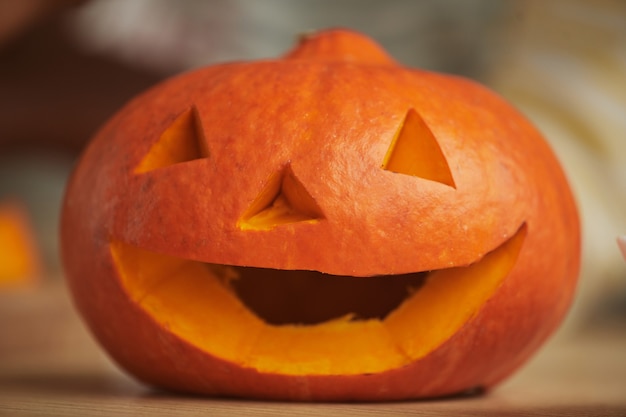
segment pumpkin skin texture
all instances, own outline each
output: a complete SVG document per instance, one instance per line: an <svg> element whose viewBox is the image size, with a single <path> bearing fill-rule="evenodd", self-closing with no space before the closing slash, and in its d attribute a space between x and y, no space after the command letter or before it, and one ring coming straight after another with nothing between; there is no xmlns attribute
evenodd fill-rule
<svg viewBox="0 0 626 417"><path fill-rule="evenodd" d="M62 252L67 279L77 307L98 340L121 366L145 383L172 390L200 394L286 400L390 400L442 396L495 385L523 364L558 326L572 300L578 272L580 252L579 219L571 192L557 159L536 129L510 105L480 85L466 79L401 67L371 40L357 33L337 28L303 37L299 45L280 59L215 65L179 75L156 86L129 102L99 131L82 156L67 186L61 225Z"/></svg>

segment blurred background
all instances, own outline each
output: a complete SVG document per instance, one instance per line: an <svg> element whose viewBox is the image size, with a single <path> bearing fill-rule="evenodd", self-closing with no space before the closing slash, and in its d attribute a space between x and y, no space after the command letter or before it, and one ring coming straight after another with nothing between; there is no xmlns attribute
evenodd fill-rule
<svg viewBox="0 0 626 417"><path fill-rule="evenodd" d="M519 107L543 131L565 166L579 202L584 228L583 267L577 299L561 333L568 335L603 325L626 333L626 265L617 248L615 237L626 232L626 2L619 0L421 0L261 0L0 0L0 201L21 201L32 227L41 264L40 282L25 293L0 294L0 329L34 311L70 326L66 333L50 328L48 320L41 321L36 329L0 333L0 353L19 350L28 355L40 341L56 338L58 344L74 344L75 319L63 287L57 247L57 225L64 185L75 160L91 136L125 101L157 82L176 73L212 63L279 56L292 46L299 33L338 25L362 31L379 42L404 65L468 76L488 85Z"/></svg>

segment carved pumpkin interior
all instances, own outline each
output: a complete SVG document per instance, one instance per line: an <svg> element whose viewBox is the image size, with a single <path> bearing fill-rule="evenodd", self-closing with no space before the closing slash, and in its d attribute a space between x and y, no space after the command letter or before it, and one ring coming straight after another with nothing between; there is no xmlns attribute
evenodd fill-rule
<svg viewBox="0 0 626 417"><path fill-rule="evenodd" d="M117 241L111 242L111 252L124 287L134 301L164 327L180 337L220 358L265 372L296 375L316 375L373 373L402 366L424 356L449 338L484 305L514 266L528 228L523 223L515 235L471 265L411 274L370 277L336 276L315 271L289 271L202 263L152 252ZM323 211L286 165L282 171L273 175L236 225L243 230L267 230L287 223L325 221ZM417 112L410 110L392 141L381 167L400 174L411 175L455 186L448 164L435 138ZM196 110L192 108L178 117L155 144L134 171L138 174L170 165L209 156Z"/></svg>

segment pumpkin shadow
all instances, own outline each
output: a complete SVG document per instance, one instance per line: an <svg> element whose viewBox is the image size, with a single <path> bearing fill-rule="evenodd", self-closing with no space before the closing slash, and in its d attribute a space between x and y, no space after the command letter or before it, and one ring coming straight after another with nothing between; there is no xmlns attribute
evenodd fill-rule
<svg viewBox="0 0 626 417"><path fill-rule="evenodd" d="M0 392L12 392L16 391L45 396L97 397L104 398L131 398L161 401L165 400L200 401L218 402L223 404L236 403L275 405L298 404L346 404L357 405L417 403L430 404L442 402L469 401L484 398L486 391L481 388L472 389L452 395L444 396L402 400L374 401L306 401L272 400L223 396L211 396L166 390L142 384L121 373L90 371L65 371L38 371L6 373L0 373Z"/></svg>
<svg viewBox="0 0 626 417"><path fill-rule="evenodd" d="M32 372L15 374L0 375L0 390L7 392L16 390L33 394L84 396L96 396L107 397L116 396L135 397L143 395L149 389L122 375L97 373L93 372L75 373L62 373L58 372L50 373L43 372L39 373Z"/></svg>
<svg viewBox="0 0 626 417"><path fill-rule="evenodd" d="M228 397L194 395L153 389L144 392L141 398L149 402L161 403L170 401L179 404L185 404L193 409L211 406L211 409L229 414L244 411L250 415L339 415L446 415L498 417L514 417L534 415L576 415L585 416L598 415L599 410L607 413L602 415L620 416L626 415L626 405L607 405L602 407L592 404L563 404L559 403L547 404L530 402L526 404L511 400L506 396L492 395L490 391L479 387L452 395L417 399L382 401L289 401L252 399Z"/></svg>
<svg viewBox="0 0 626 417"><path fill-rule="evenodd" d="M488 391L481 387L472 388L462 392L443 396L392 400L291 400L251 398L230 396L208 395L197 394L167 390L156 387L147 387L141 396L148 399L179 399L213 401L224 403L239 403L243 402L250 405L256 404L259 405L309 405L314 404L325 405L357 405L370 406L378 404L411 404L420 403L425 404L448 403L456 401L467 401L480 400L488 397Z"/></svg>

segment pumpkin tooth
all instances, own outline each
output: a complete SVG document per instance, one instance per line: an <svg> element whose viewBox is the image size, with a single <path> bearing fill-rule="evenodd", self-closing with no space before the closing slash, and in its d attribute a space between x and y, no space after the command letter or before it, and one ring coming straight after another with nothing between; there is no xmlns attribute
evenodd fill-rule
<svg viewBox="0 0 626 417"><path fill-rule="evenodd" d="M383 169L398 173L419 177L439 182L455 188L455 184L447 161L434 135L426 123L415 109L410 109L407 113L403 122L392 141L382 164Z"/></svg>
<svg viewBox="0 0 626 417"><path fill-rule="evenodd" d="M203 131L196 107L192 106L177 117L171 125L162 133L157 142L153 144L149 151L135 169L135 173L143 173L157 169L180 163L205 158L209 156L209 150L203 135Z"/></svg>

